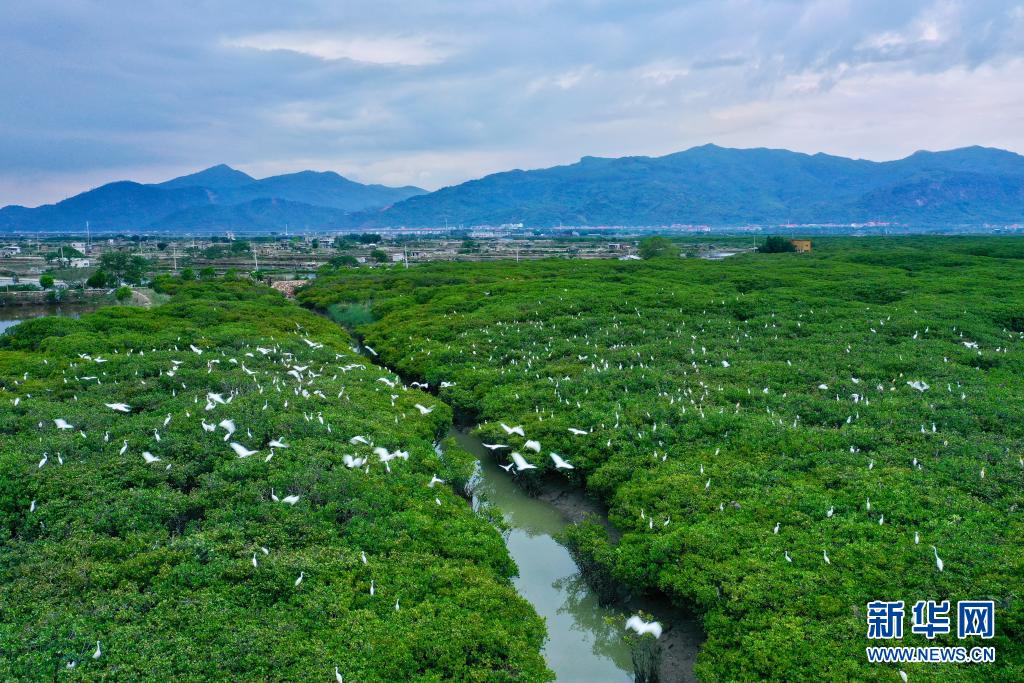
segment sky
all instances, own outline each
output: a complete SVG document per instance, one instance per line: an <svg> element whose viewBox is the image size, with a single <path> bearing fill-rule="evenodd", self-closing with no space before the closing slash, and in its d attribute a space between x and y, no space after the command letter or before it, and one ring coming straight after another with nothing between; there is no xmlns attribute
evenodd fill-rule
<svg viewBox="0 0 1024 683"><path fill-rule="evenodd" d="M151 183L224 162L258 177L306 169L333 170L357 181L436 188L502 170L572 163L582 156L661 155L707 143L736 147L775 147L879 160L900 158L920 149L940 150L976 144L1024 151L1024 1L964 0L735 0L683 1L427 0L354 2L343 0L176 0L6 0L0 7L0 204L39 205L121 178Z"/></svg>

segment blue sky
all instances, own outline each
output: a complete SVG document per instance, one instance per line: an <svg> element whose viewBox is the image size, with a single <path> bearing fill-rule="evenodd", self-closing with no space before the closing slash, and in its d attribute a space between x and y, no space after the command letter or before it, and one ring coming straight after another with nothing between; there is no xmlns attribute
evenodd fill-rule
<svg viewBox="0 0 1024 683"><path fill-rule="evenodd" d="M915 151L979 144L1024 152L1024 1L720 0L706 2L490 0L485 2L297 0L285 3L248 0L154 2L110 0L9 0L0 6L0 204L37 205L119 178L155 181L223 162L259 176L304 169L333 170L365 183L414 184L432 189L498 170L570 163L583 156L659 155L709 142L736 147L770 146L875 159L894 159Z"/></svg>

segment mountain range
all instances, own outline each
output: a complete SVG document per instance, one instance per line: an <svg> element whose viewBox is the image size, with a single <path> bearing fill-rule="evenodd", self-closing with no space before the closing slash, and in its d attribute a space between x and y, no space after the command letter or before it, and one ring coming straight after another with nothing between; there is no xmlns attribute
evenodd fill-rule
<svg viewBox="0 0 1024 683"><path fill-rule="evenodd" d="M0 231L82 230L87 220L94 231L124 231L157 230L175 231L268 230L284 229L289 224L297 228L324 228L344 224L355 211L381 208L426 191L419 188L360 184L333 172L306 171L257 179L224 164L157 184L142 184L130 181L113 182L53 204L32 208L11 205L0 210Z"/></svg>
<svg viewBox="0 0 1024 683"><path fill-rule="evenodd" d="M737 225L741 224L891 222L917 225L1003 223L1024 222L1024 156L995 148L971 147L939 152L920 151L896 161L878 162L776 149L734 149L706 145L659 157L584 158L573 164L543 169L500 172L429 193L414 187L394 188L356 183L334 173L301 172L258 180L224 165L155 185L115 182L51 205L31 209L13 206L0 209L0 230L76 229L89 219L94 229L191 231L196 230L276 230L284 227L326 229L491 225L519 223L537 227L602 225L649 226L680 224Z"/></svg>

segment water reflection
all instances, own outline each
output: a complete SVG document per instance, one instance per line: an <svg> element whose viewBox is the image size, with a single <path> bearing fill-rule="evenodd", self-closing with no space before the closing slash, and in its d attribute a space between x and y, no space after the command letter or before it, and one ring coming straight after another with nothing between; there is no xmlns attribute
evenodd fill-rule
<svg viewBox="0 0 1024 683"><path fill-rule="evenodd" d="M6 306L0 307L0 335L8 329L27 319L50 316L57 316L78 318L85 313L95 310L96 306L84 305L54 305L50 306Z"/></svg>
<svg viewBox="0 0 1024 683"><path fill-rule="evenodd" d="M631 653L622 637L625 615L613 609L602 607L581 577L568 551L552 538L569 524L563 514L547 503L527 496L514 482L512 476L500 468L490 453L473 436L457 431L452 434L462 447L480 458L480 469L475 495L500 509L509 527L506 544L519 569L519 575L514 581L516 588L547 622L549 640L544 649L544 657L560 681L628 682L632 680Z"/></svg>

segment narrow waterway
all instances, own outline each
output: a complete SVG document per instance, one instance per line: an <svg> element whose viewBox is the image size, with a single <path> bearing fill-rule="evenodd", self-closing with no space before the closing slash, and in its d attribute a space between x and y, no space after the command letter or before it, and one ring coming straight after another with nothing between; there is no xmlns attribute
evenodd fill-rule
<svg viewBox="0 0 1024 683"><path fill-rule="evenodd" d="M570 523L563 513L547 502L527 496L475 437L461 430L453 430L452 434L462 448L477 456L480 462L479 477L474 488L474 498L498 506L511 529L505 542L519 569L519 576L513 581L517 590L546 621L549 639L543 653L549 666L557 675L559 681L626 683L633 680L630 650L622 637L626 614L602 607L580 576L576 565L567 550L553 538Z"/></svg>

